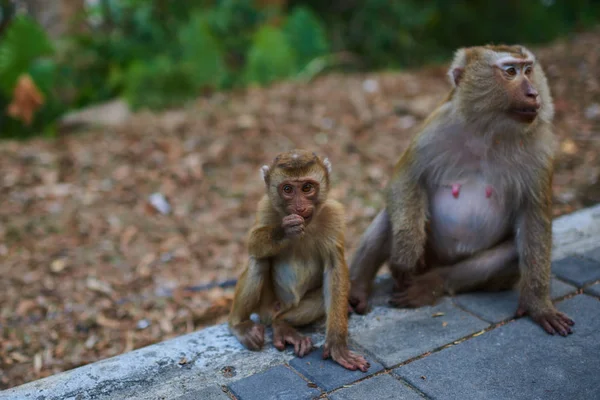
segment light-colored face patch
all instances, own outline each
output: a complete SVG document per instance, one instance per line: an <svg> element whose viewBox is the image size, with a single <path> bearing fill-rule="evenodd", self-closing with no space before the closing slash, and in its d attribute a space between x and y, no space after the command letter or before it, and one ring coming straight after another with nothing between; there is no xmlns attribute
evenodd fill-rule
<svg viewBox="0 0 600 400"><path fill-rule="evenodd" d="M503 52L494 53L494 59L492 64L501 68L507 65L532 65L535 63L535 59L534 55L530 52L524 48L524 53L526 54L526 58L518 57L511 53Z"/></svg>

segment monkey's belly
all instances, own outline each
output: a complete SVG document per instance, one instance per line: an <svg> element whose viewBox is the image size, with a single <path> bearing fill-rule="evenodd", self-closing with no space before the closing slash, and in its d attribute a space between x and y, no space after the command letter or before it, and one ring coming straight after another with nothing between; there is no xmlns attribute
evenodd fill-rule
<svg viewBox="0 0 600 400"><path fill-rule="evenodd" d="M290 257L278 257L273 260L273 268L272 273L274 292L284 308L297 306L307 292L323 285L323 272L322 263L317 260L306 260L302 262Z"/></svg>
<svg viewBox="0 0 600 400"><path fill-rule="evenodd" d="M503 204L501 197L492 187L480 181L476 181L457 185L440 186L435 189L430 199L430 233L431 245L436 254L442 261L451 262L485 249L489 248L505 237L510 228L509 212Z"/></svg>

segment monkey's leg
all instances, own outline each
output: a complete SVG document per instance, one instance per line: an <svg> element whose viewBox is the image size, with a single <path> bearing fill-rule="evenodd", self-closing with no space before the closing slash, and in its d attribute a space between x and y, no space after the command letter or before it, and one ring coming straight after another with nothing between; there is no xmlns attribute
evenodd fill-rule
<svg viewBox="0 0 600 400"><path fill-rule="evenodd" d="M239 280L236 286L232 308L229 317L229 329L238 339L244 346L251 350L260 350L264 343L264 325L255 323L250 319L250 315L256 311L261 301L261 295L264 290L270 290L264 282L268 280L269 262L267 259L257 259L250 257L248 265Z"/></svg>
<svg viewBox="0 0 600 400"><path fill-rule="evenodd" d="M363 314L367 311L368 299L374 277L384 262L388 260L390 256L390 248L391 226L388 214L384 208L376 217L369 226L363 235L350 266L350 272L351 286L349 298L350 304L356 313Z"/></svg>
<svg viewBox="0 0 600 400"><path fill-rule="evenodd" d="M302 326L310 323L322 318L325 314L324 300L321 287L306 294L305 296L297 306L283 312L275 317L272 324L273 328L273 344L279 350L284 350L286 344L290 344L294 346L294 351L300 358L312 351L312 342L310 338L299 333L293 326Z"/></svg>
<svg viewBox="0 0 600 400"><path fill-rule="evenodd" d="M444 293L453 294L477 289L500 290L510 288L519 280L518 255L515 243L512 239L502 243L491 249L483 251L467 259L453 265L435 268L424 274L413 278L407 289L392 296L390 303L398 307L417 307L434 304Z"/></svg>

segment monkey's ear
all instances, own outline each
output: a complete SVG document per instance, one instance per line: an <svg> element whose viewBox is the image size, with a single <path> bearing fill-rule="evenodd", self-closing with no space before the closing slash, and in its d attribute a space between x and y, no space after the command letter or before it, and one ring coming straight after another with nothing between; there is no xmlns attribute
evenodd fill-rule
<svg viewBox="0 0 600 400"><path fill-rule="evenodd" d="M332 167L331 163L328 158L325 158L323 161L323 163L325 166L329 174L331 174Z"/></svg>
<svg viewBox="0 0 600 400"><path fill-rule="evenodd" d="M262 179L268 184L268 180L269 174L270 169L268 165L263 165L260 170L261 172Z"/></svg>
<svg viewBox="0 0 600 400"><path fill-rule="evenodd" d="M448 76L453 87L457 87L462 79L463 74L467 61L467 54L466 49L462 48L457 50L454 57L452 64L448 72Z"/></svg>
<svg viewBox="0 0 600 400"><path fill-rule="evenodd" d="M451 82L455 88L459 83L462 77L464 69L462 68L455 68L450 71L449 72L451 78Z"/></svg>

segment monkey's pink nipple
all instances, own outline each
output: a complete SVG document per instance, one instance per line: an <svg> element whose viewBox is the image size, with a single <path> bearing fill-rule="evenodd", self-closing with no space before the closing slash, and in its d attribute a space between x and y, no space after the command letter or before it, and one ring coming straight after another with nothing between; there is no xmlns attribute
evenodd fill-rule
<svg viewBox="0 0 600 400"><path fill-rule="evenodd" d="M486 198L490 198L491 197L493 192L493 188L491 186L487 186L485 190L486 196Z"/></svg>
<svg viewBox="0 0 600 400"><path fill-rule="evenodd" d="M458 198L459 197L460 189L461 185L459 184L453 184L452 187L452 194L454 198Z"/></svg>

